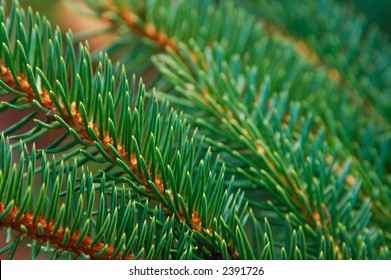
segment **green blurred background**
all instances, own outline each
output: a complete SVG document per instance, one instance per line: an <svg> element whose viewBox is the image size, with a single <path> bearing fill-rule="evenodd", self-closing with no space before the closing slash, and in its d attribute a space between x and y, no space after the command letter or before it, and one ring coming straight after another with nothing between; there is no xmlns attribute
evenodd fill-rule
<svg viewBox="0 0 391 280"><path fill-rule="evenodd" d="M381 29L382 29L389 34L389 37L391 37L391 0L338 0L341 2L351 3L361 12L365 14L370 21L375 23L379 25Z"/></svg>
<svg viewBox="0 0 391 280"><path fill-rule="evenodd" d="M41 15L45 15L53 24L56 23L56 7L60 1L61 0L19 0L19 2L22 6L26 7L30 6L32 7L34 11L38 11ZM11 2L11 0L7 1Z"/></svg>
<svg viewBox="0 0 391 280"><path fill-rule="evenodd" d="M365 14L370 21L379 25L381 29L387 33L391 38L391 0L339 0L339 2L352 4L361 12ZM41 14L46 15L51 22L57 24L56 14L60 12L61 8L56 8L58 4L62 0L20 0L20 2L24 7L31 6L35 10L40 12ZM61 22L58 24L63 27L66 27L65 23Z"/></svg>

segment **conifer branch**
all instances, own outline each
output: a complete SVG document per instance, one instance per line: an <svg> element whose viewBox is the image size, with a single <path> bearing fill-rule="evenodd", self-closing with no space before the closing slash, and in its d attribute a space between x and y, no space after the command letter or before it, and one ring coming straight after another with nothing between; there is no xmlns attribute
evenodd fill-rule
<svg viewBox="0 0 391 280"><path fill-rule="evenodd" d="M122 169L120 176L108 173L102 175L115 182L125 184L141 196L158 201L167 214L174 214L178 224L187 224L191 230L197 232L194 239L204 243L198 245L200 251L205 250L210 254L222 246L228 256L235 259L241 254L234 248L239 245L230 240L230 228L242 227L240 220L235 217L248 206L244 204L240 207L230 207L237 199L223 187L224 168L216 175L210 171L210 154L201 160L193 147L194 140L185 129L185 122L172 112L168 114L164 103L160 113L153 96L149 101L148 106L144 107L144 86L140 83L136 106L132 105L133 101L129 94L134 88L134 77L130 90L124 69L121 73L118 67L113 69L107 56L101 58L97 70L93 71L88 48L80 45L77 56L72 48L72 35L68 33L66 37L65 56L63 57L60 30L56 30L53 37L49 26L49 43L45 37L38 38L43 42L39 49L48 48L48 57L57 62L46 65L34 65L38 60L29 61L27 44L40 43L26 38L23 30L13 30L11 25L5 29L3 24L2 35L3 44L0 76L3 88L11 94L17 93L19 107L3 101L4 108L19 109L35 106L39 109L50 113L48 124L36 119L37 125L49 131L60 126L68 130L75 139L67 148L73 148L78 144L84 147L94 147L98 150L93 154L75 150L83 155L81 162L91 160L103 163L102 159L107 160L111 169L118 167ZM11 52L24 61L26 65L18 65L8 58ZM17 21L20 15L17 7L13 7L14 11L12 21ZM39 36L37 26L30 26L31 32ZM26 133L36 137L40 135L34 129ZM7 38L13 32L17 32L17 38ZM182 185L185 177L189 185ZM217 199L216 194L222 195L223 199ZM179 140L179 148L173 146ZM61 152L64 148L56 148L57 152ZM106 109L102 102L108 102ZM194 166L199 160L199 167ZM38 53L42 58L44 53ZM216 224L215 219L221 220Z"/></svg>
<svg viewBox="0 0 391 280"><path fill-rule="evenodd" d="M136 12L130 12L130 20L125 16L121 15L118 11L124 10L129 11L130 4L122 3L117 10L111 10L125 21L132 32L141 37L145 37L153 40L158 45L160 49L164 46L169 47L167 43L164 43L168 37L163 30L156 31L157 28L153 27L153 23L145 21L144 19L139 18ZM315 52L310 49L303 41L298 41L293 38L284 36L283 39L287 40L286 45L293 45L297 54L303 55L307 63L314 66L314 68L329 68L327 65L320 61ZM184 54L177 50L180 44L189 46L189 42L182 41L184 42L175 44L172 52L180 57L185 59L180 62L190 67L194 66L203 67L200 63L200 58L197 52L190 46L188 52ZM206 105L217 110L205 109L210 112L224 111L225 102L211 98L210 94L207 89L200 89L199 87L195 87L201 101L200 104ZM303 205L300 201L297 196L299 192L297 186L295 190L295 182L289 179L280 172L279 179L283 184L292 187L293 198L298 204L298 209L303 209ZM341 75L337 69L332 68L328 70L328 75L329 83L339 87L341 89L345 89L346 86L341 83L345 82L340 77ZM227 117L228 121L234 124L235 128L241 130L241 134L249 138L249 134L232 116L232 111L228 111L223 112ZM321 217L316 211L328 212L327 207L322 209L315 210L313 217L305 215L307 221L314 226L318 220L314 217ZM346 174L346 183L350 185L355 184L360 181L351 174ZM375 211L379 213L386 209L386 204L381 205L378 203L373 204ZM361 99L356 97L347 96L358 108L360 105ZM363 193L373 197L374 193L367 187L362 188ZM270 37L278 39L282 36L270 31L270 27L265 29L269 31ZM209 37L198 34L195 37L199 36L201 41L210 41ZM141 30L147 26L151 29L148 36L147 32ZM190 76L193 71L197 71L197 69L193 69L190 71L183 71ZM366 181L366 186L372 184L365 175L364 177ZM270 160L265 159L269 162L267 163L272 169L276 169L270 162ZM372 108L367 114L377 114ZM354 159L355 163L356 164L360 165L359 159ZM162 61L158 61L156 64L160 70L163 68L158 66ZM264 150L263 146L260 148L258 143L257 150ZM165 40L157 39L159 38L158 34L164 34L164 36L159 36ZM347 148L352 144L344 142ZM221 119L222 115L218 116L216 114L216 119ZM289 115L284 115L284 119L289 119ZM197 82L194 78L189 84ZM178 63L177 67L179 70L182 65ZM224 53L221 57L230 57ZM188 89L183 89L187 94L189 94ZM174 80L177 84L181 78ZM341 257L342 251L340 247L339 253ZM300 130L300 125L298 125L296 130ZM252 139L248 142L253 142L257 139ZM189 63L190 57L194 60ZM327 219L323 214L322 219ZM335 137L335 135L331 134L331 138ZM326 224L326 221L320 224ZM253 146L250 150L254 150ZM206 69L209 67L205 66ZM357 92L353 90L352 92ZM308 202L308 197L306 199Z"/></svg>
<svg viewBox="0 0 391 280"><path fill-rule="evenodd" d="M156 43L163 52L166 48L170 48L176 54L181 55L179 48L179 44L187 44L183 42L176 43L174 39L167 36L162 29L158 31L152 22L144 22L137 13L133 11L130 5L126 4L119 6L117 6L109 1L107 1L107 9L122 19L127 25L132 32L141 37L148 38ZM266 30L270 36L287 41L288 44L294 45L299 55L301 55L311 63L317 67L328 68L326 64L320 60L315 51L310 48L304 41L296 39L280 29L269 21L262 19ZM336 68L328 69L328 75L331 80L339 85L343 89L340 77L341 75ZM206 88L200 95L205 104L209 102L207 97L210 96ZM101 17L104 19L108 19L112 25L118 25L111 17L106 15L107 11L105 9ZM198 60L196 52L190 51L193 63L198 64ZM355 181L353 175L349 175L350 182ZM242 127L243 135L250 135ZM290 119L287 112L283 119ZM221 106L219 102L215 100L214 105ZM351 100L355 102L355 97ZM232 115L229 111L228 113Z"/></svg>
<svg viewBox="0 0 391 280"><path fill-rule="evenodd" d="M177 44L173 38L169 38L162 30L157 30L153 23L146 22L142 22L138 14L135 13L129 5L124 5L121 7L117 6L109 1L107 1L107 12L106 9L103 13L102 18L106 19L105 13L112 12L118 16L128 25L129 29L133 32L138 35L149 39L153 41L158 45L161 50L163 50L167 47L170 47L173 51L178 52L179 48ZM116 24L109 18L108 19L112 24Z"/></svg>
<svg viewBox="0 0 391 280"><path fill-rule="evenodd" d="M387 109L390 87L386 86L382 95L375 84L365 78L364 73L370 73L368 65L360 61L368 54L361 54L363 50L368 50L372 44L374 49L383 44L373 43L382 40L376 27L372 26L365 28L368 24L365 20L360 19L353 6L345 15L344 6L332 0L328 1L328 5L321 5L316 1L304 1L298 4L294 9L302 9L304 12L296 13L288 7L294 3L283 0L266 1L260 0L249 0L247 1L236 1L239 6L248 7L249 3L254 3L248 11L257 16L271 36L277 36L295 46L299 53L304 54L311 63L327 69L329 78L335 82L341 92L348 91L348 105L356 108L365 114L365 119L371 119L375 120L370 131L366 135L373 133L383 140L381 145L387 145L391 143L391 139L387 131L391 131L391 125L389 116L390 108ZM390 182L386 177L369 180L362 162L370 159L366 156L370 153L362 151L366 143L361 141L362 136L347 142L343 137L339 136L348 151L359 141L360 147L353 150L355 164L365 181L365 185L382 184L386 185ZM371 161L379 161L380 158L384 159L382 163L375 164L388 172L391 160L390 152L386 149L381 152L377 152ZM376 219L384 215L390 219L391 213L386 205L389 202L377 203L373 204ZM373 63L382 65L380 57L387 54L391 54L391 50L388 46L380 51L376 50L370 51ZM297 25L305 21L307 17L316 18L314 28L303 31L299 28L292 28L293 25ZM391 72L391 67L382 66L372 68L384 69L384 71L372 70L378 74L371 75L376 81L385 80L385 73ZM375 195L372 188L363 186L362 191L364 196L368 196L375 201L380 197ZM316 28L324 30L315 35L320 38L315 42L312 37ZM356 35L361 39L360 43L362 50L358 49L354 43L357 39ZM351 174L347 176L348 182L354 182L358 179ZM352 62L344 64L338 55L342 55ZM317 25L324 20L328 22L321 27ZM344 15L354 23L348 22L340 15ZM341 45L337 48L325 47L329 45ZM351 24L354 31L346 32ZM323 17L328 14L335 14L335 17ZM390 226L388 222L380 221L383 225ZM339 24L344 31L339 32ZM362 129L365 123L356 129ZM375 149L382 149L378 145ZM385 190L382 185L382 194ZM330 34L336 37L330 38ZM350 35L340 35L346 33Z"/></svg>
<svg viewBox="0 0 391 280"><path fill-rule="evenodd" d="M292 45L295 49L296 53L302 56L304 55L305 60L316 69L316 71L321 72L323 68L327 69L330 85L337 86L339 90L344 91L348 90L350 92L347 96L348 102L359 109L363 101L359 91L355 87L348 84L344 84L348 79L340 79L341 74L338 69L332 67L321 61L315 52L315 51L310 48L309 45L302 40L297 39L283 31L271 22L266 19L262 18L265 28L271 38L277 41L276 45L281 47L281 38L285 41L284 45ZM166 39L159 41L158 37L165 38L169 38L168 37L161 28L158 32L151 21L145 22L145 19L140 17L137 12L132 10L130 4L124 3L111 5L110 10L119 17L123 19L125 23L129 21L127 24L136 35L152 39L158 45L160 49L164 47L171 47L178 55L178 45L183 44L189 46L189 42L178 41L174 44L168 44ZM388 126L387 122L382 115L378 112L374 106L368 106L364 106L366 117L378 119L382 123ZM348 149L354 144L353 140L346 142L346 139L343 139L341 135L337 135ZM196 34L202 41L211 41L211 39L206 36L201 36L200 34ZM197 61L197 57L196 52L191 51L190 55ZM360 161L361 156L361 152L357 150L355 152L358 156L357 161ZM145 31L147 27L151 29L150 34L154 34L152 37ZM129 13L130 20L125 18L124 13ZM111 21L113 24L118 25L119 22ZM144 10L149 7L144 7L143 12L139 12L145 14ZM174 38L170 38L169 41L174 42ZM110 18L110 16L105 16L102 18ZM158 34L163 34L162 36L158 36ZM378 130L381 130L380 125ZM122 11L127 11L123 13Z"/></svg>
<svg viewBox="0 0 391 280"><path fill-rule="evenodd" d="M27 78L22 75L18 75L17 80L15 80L10 70L0 61L1 72L0 75L3 80L11 89L25 93L29 103L33 103L33 100L36 100L34 91L29 83ZM154 183L161 195L156 197L156 193L147 181L146 177L139 171L137 159L137 155L133 154L130 156L131 159L128 163L130 168L139 179L144 182L144 186L149 193L153 195L154 199L162 203L167 211L172 215L172 211L166 201L160 199L167 194L161 178L157 174ZM81 112L73 106L71 107L71 115L62 116L63 120L71 127L74 128L83 140L93 143L94 139L89 134L84 124ZM203 228L202 223L196 211L193 211L191 217L191 222L189 226L202 234L206 231L212 234L214 230L206 228ZM46 90L41 90L39 94L42 101L41 106L49 111L56 107L50 96ZM109 147L114 145L113 139L109 136L109 132L105 131L102 143L106 151L112 158L115 162L117 160L117 156L111 151ZM117 146L118 154L122 156L125 159L129 157L123 145L117 141ZM178 209L178 218L182 220L184 223L188 223L182 209ZM229 249L233 257L238 258L239 253L229 245ZM92 128L97 136L100 138L99 130L97 125L93 123ZM168 193L172 201L174 201L174 196L171 190L167 190ZM66 106L62 105L62 110L66 113ZM33 230L31 234L35 234Z"/></svg>
<svg viewBox="0 0 391 280"><path fill-rule="evenodd" d="M202 104L215 109L210 112L216 119L227 120L229 124L235 127L238 132L238 136L243 135L247 140L242 142L246 148L252 153L251 158L258 158L260 163L256 167L260 169L263 163L269 168L278 183L282 185L287 194L291 199L293 203L286 205L292 213L299 212L303 215L304 220L301 222L306 223L315 229L318 226L325 230L326 236L330 239L332 236L326 224L330 222L330 216L319 215L319 211L330 213L325 204L322 204L322 209L313 208L311 213L308 211L309 207L307 206L310 200L308 193L299 188L294 177L281 169L284 168L289 168L276 166L275 159L269 147L258 138L262 133L257 134L248 130L243 121L231 105L235 101L225 103L221 102L218 95L212 94L207 88L195 87L192 91L198 98L202 100ZM184 61L184 65L195 65L200 66L200 69L205 68L213 68L212 63L201 59L205 64L201 67L198 63L198 61ZM338 258L342 260L342 250L336 239L332 239L334 246L338 251ZM284 200L280 195L278 190L274 190L275 199L280 199L283 204ZM167 69L163 65L160 69L167 75ZM284 112L284 119L289 118L289 112ZM222 73L222 79L229 80L229 78ZM179 52L178 57L189 57ZM349 174L349 181L355 180L353 176ZM204 84L204 82L194 77L200 84ZM163 59L157 64L164 65ZM247 165L246 170L251 169L251 165ZM189 69L189 72L195 72L195 69ZM212 141L211 145L219 145ZM298 123L298 128L301 129L301 124ZM269 102L268 106L271 111L271 105ZM224 126L223 130L230 130ZM191 56L193 60L195 56ZM255 173L253 176L257 176Z"/></svg>
<svg viewBox="0 0 391 280"><path fill-rule="evenodd" d="M193 108L195 103L200 111L206 106L214 109L204 111L203 118L207 116L212 123L216 120L222 120L223 125L217 130L213 129L209 124L196 116L188 115L189 119L197 126L205 128L204 132L210 137L207 141L214 147L222 152L230 154L229 158L225 157L227 162L242 162L237 173L242 174L259 188L266 187L271 194L293 213L297 213L297 218L311 226L314 230L318 227L322 228L328 240L332 243L338 258L343 258L343 252L344 242L336 236L335 221L331 222L330 207L322 202L312 203L313 197L303 184L306 180L305 171L299 166L295 165L295 156L292 147L284 151L278 149L285 144L273 144L274 140L267 141L266 139L274 139L274 132L282 139L286 138L291 140L290 135L298 128L303 130L303 124L289 124L290 128L289 133L284 133L286 124L281 116L287 114L282 108L278 111L280 115L275 117L279 122L278 131L267 133L268 130L273 130L268 126L275 121L269 118L261 123L256 123L257 119L254 115L259 112L247 111L238 98L239 92L232 93L234 89L231 70L223 63L219 64L207 55L202 56L198 52L198 57L201 61L200 65L189 61L176 63L182 56L191 59L186 53L190 51L184 48L185 54L176 55L173 51L167 55L159 55L155 63L166 77L173 82L183 78L183 83L176 87L177 91L187 99L193 101L185 105ZM270 112L275 108L277 101L264 99L259 107L265 106ZM344 171L345 183L354 186L358 183L352 175ZM336 173L339 168L339 163L329 160L329 164ZM311 161L321 160L316 155L311 154ZM263 120L264 116L269 115L266 110L258 119ZM301 143L302 153L306 153L305 144ZM202 85L207 85L214 93L204 89ZM192 69L184 69L188 65L193 65ZM216 139L224 139L222 144L215 140ZM277 151L271 152L273 146L277 147ZM195 87L189 87L191 83L199 85ZM246 159L242 154L250 155ZM232 113L241 111L241 115L237 114ZM224 100L222 94L227 94ZM207 49L206 54L211 53ZM288 170L294 168L294 172ZM271 183L263 183L263 180ZM293 167L288 166L293 163ZM323 170L319 170L321 175ZM300 187L296 184L300 183Z"/></svg>
<svg viewBox="0 0 391 280"><path fill-rule="evenodd" d="M26 77L18 74L17 81L15 80L10 70L0 61L1 70L0 75L3 80L11 89L25 93L29 103L33 104L33 100L36 100L34 92ZM137 156L133 154L129 156L124 147L121 143L117 142L117 147L118 153L123 159L131 158L128 164L131 169L140 180L144 182L146 190L154 196L156 200L164 204L167 208L169 210L167 203L159 198L151 187L146 178L140 171L138 167L140 166L137 160ZM70 115L62 116L63 120L71 127L75 129L82 139L93 144L94 140L89 134L87 128L85 127L81 112L75 108L75 104L72 105ZM114 140L109 135L109 131L104 131L102 143L106 151L115 162L117 160L117 156L111 151L109 147L114 145ZM55 108L55 104L46 90L41 90L39 94L42 101L41 106L49 111ZM192 212L192 221L190 225L192 228L202 233L204 229L196 211ZM165 190L162 179L157 175L154 183L162 196L165 196ZM92 128L96 135L101 138L97 124L92 124ZM180 208L179 211L179 218L186 222L183 212ZM62 104L61 109L66 112L66 106ZM168 191L172 200L174 200L172 192ZM92 122L88 121L89 125Z"/></svg>
<svg viewBox="0 0 391 280"><path fill-rule="evenodd" d="M54 230L56 222L54 221L47 223L44 217L37 218L37 222L33 222L34 218L32 214L23 214L18 220L14 219L19 215L19 209L13 208L1 221L1 227L8 227L18 232L19 235L23 236L27 235L39 241L41 244L48 241L55 246L56 250L73 252L77 257L82 253L88 256L92 259L106 259L104 260L119 259L132 260L136 257L130 253L125 256L117 255L114 259L112 256L116 249L112 247L105 248L105 244L101 242L92 245L93 241L92 237L86 236L83 238L82 242L78 242L81 233L76 232L72 235L67 237L68 241L64 244L66 233L67 230L69 235L70 228L59 228L55 233ZM0 203L0 215L4 214L5 208L3 203ZM23 227L26 231L22 230Z"/></svg>

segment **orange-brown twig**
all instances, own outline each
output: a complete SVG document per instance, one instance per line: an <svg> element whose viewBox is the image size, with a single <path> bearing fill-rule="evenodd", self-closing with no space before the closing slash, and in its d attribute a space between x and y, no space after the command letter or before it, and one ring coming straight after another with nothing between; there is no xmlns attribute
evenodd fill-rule
<svg viewBox="0 0 391 280"><path fill-rule="evenodd" d="M33 238L40 241L42 243L49 241L57 249L72 252L78 255L82 253L89 256L91 259L123 259L132 260L136 257L132 254L128 254L124 256L121 253L114 258L113 257L115 250L112 246L108 247L105 253L100 255L99 254L104 249L105 245L101 241L92 246L93 239L87 235L80 244L76 244L81 234L77 231L69 237L68 243L63 245L67 228L59 228L57 232L54 234L55 220L48 224L43 217L37 219L36 223L33 222L33 214L24 214L17 222L15 219L19 212L15 207L4 219L0 221L0 227L9 227L16 231L21 235L23 234L20 226L24 226L27 230L27 234ZM3 203L0 203L0 215L4 210L5 208ZM40 233L38 228L40 224L44 230Z"/></svg>

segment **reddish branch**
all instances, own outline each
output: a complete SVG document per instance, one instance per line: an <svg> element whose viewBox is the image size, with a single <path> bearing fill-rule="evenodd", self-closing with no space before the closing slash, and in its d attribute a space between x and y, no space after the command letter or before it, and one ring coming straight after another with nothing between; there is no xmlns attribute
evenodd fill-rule
<svg viewBox="0 0 391 280"><path fill-rule="evenodd" d="M27 102L32 103L33 100L37 99L32 87L25 76L21 75L17 76L20 86L17 84L9 68L0 62L1 71L0 76L9 87L27 94ZM61 116L64 121L71 127L75 129L83 140L90 142L94 142L94 139L89 134L84 124L81 113L76 107L76 103L71 103L71 111L72 117L68 115L64 103L61 106L66 115ZM146 190L153 195L155 193L147 181L145 175L140 172L138 168L137 156L135 154L131 154L128 164L136 176L144 182ZM41 106L49 110L57 107L46 90L41 90L39 93L42 100ZM109 133L105 131L101 142L105 148L105 151L116 161L116 157L109 148L109 145L113 145L114 143L113 139L109 136ZM192 215L191 227L199 232L203 232L203 227L196 211L194 211ZM162 195L165 196L165 188L162 179L157 175L154 183ZM128 159L128 153L125 148L121 143L117 143L117 148L118 152L124 159ZM97 125L93 123L92 128L97 136L100 137L99 129ZM182 209L179 209L178 212L181 219L185 219ZM174 199L173 195L169 192L171 199Z"/></svg>
<svg viewBox="0 0 391 280"><path fill-rule="evenodd" d="M41 217L34 224L32 214L25 214L17 221L14 220L20 211L14 208L4 219L0 221L0 227L9 227L16 231L21 235L23 235L21 228L23 225L27 230L27 235L41 242L41 244L48 241L55 246L57 250L69 251L74 253L78 256L82 253L89 256L92 259L121 259L132 260L136 257L132 254L128 254L124 256L121 253L114 258L112 256L116 249L110 246L106 251L106 252L98 257L96 257L104 248L106 244L99 242L92 246L93 239L87 235L79 245L76 244L81 234L77 231L69 237L69 241L64 246L65 233L67 229L60 227L56 233L54 233L54 229L56 222L54 221L48 224L46 223L45 218ZM0 214L3 213L5 208L3 203L0 203ZM43 231L40 235L38 228L41 224Z"/></svg>
<svg viewBox="0 0 391 280"><path fill-rule="evenodd" d="M161 49L163 49L168 46L177 53L180 49L174 39L170 38L162 31L158 31L153 24L149 23L145 23L142 27L138 22L138 15L132 11L128 5L124 6L120 8L114 5L109 3L108 5L108 9L118 15L121 19L125 21L128 26L134 33L144 37L148 38L158 44Z"/></svg>
<svg viewBox="0 0 391 280"><path fill-rule="evenodd" d="M303 40L295 38L295 37L282 29L278 27L271 22L263 18L262 22L265 27L265 31L267 31L270 35L278 38L293 45L299 55L305 58L312 64L317 67L326 69L328 74L329 79L337 83L341 83L341 75L338 70L334 68L330 68L318 55L315 50L314 50L307 44Z"/></svg>

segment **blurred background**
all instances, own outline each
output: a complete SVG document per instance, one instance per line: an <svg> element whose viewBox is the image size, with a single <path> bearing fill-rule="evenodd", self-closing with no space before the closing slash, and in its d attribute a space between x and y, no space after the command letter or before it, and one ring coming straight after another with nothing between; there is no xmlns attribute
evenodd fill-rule
<svg viewBox="0 0 391 280"><path fill-rule="evenodd" d="M379 25L381 29L385 31L391 37L391 0L339 0L339 2L350 3L354 5L356 9L363 13L370 21Z"/></svg>
<svg viewBox="0 0 391 280"><path fill-rule="evenodd" d="M24 7L31 6L35 11L39 11L42 15L46 15L51 22L59 24L62 29L66 30L70 28L76 31L88 22L84 19L79 21L79 17L70 12L61 2L61 0L21 0L19 1ZM351 4L362 13L372 22L378 24L383 31L387 33L391 37L391 0L338 0L339 2ZM77 21L71 19L77 17Z"/></svg>

